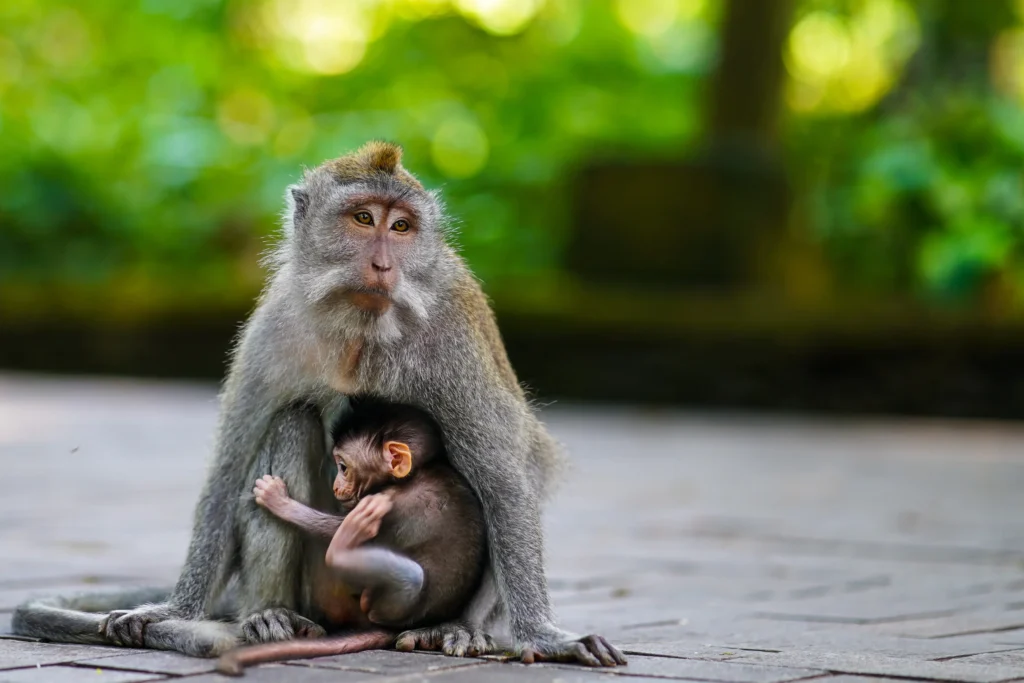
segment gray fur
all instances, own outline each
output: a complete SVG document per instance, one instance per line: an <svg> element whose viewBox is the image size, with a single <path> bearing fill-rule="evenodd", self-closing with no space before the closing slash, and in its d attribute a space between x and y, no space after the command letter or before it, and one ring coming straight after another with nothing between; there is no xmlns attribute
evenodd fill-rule
<svg viewBox="0 0 1024 683"><path fill-rule="evenodd" d="M596 663L594 656L576 653L581 641L553 625L544 571L540 507L562 459L557 445L539 421L511 371L481 287L445 238L450 230L438 194L417 189L394 174L374 173L353 182L342 182L324 166L307 172L299 185L289 188L282 240L266 260L273 274L241 336L223 390L215 456L196 511L192 540L182 574L167 604L140 609L118 619L107 629L113 641L132 645L133 623L171 619L202 620L232 574L238 573L242 617L266 608L279 608L313 617L305 572L311 557L303 558L297 534L241 496L262 473L258 452L271 458L270 472L284 478L292 495L315 508L324 508L310 499L322 486L323 425L319 414L347 394L373 394L392 401L417 405L432 414L442 426L449 458L483 503L490 548L491 571L464 622L405 634L405 644L418 639L455 654L465 652L465 642L479 642L484 622L504 614L516 649ZM337 223L357 196L371 196L382 203L404 200L418 213L416 241L402 262L390 309L379 317L354 308L338 293L359 283L356 246ZM354 343L363 350L354 377L338 376L339 351ZM287 628L264 639L291 636Z"/></svg>

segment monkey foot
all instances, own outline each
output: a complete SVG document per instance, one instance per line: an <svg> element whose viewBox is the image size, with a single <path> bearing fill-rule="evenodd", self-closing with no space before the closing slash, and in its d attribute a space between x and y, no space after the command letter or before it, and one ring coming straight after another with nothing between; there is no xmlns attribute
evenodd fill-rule
<svg viewBox="0 0 1024 683"><path fill-rule="evenodd" d="M588 666L609 666L624 665L628 662L622 653L601 636L591 635L580 637L549 625L531 638L521 648L521 658L524 663L539 661L576 662Z"/></svg>
<svg viewBox="0 0 1024 683"><path fill-rule="evenodd" d="M253 644L289 640L297 637L304 638L317 638L322 637L327 633L321 626L291 610L283 608L271 608L254 613L241 622L241 631L243 639L248 643Z"/></svg>
<svg viewBox="0 0 1024 683"><path fill-rule="evenodd" d="M441 651L448 656L477 656L495 652L497 648L492 637L485 632L464 623L453 622L447 624L408 631L401 634L396 641L395 648L402 651L410 651L415 649L433 651Z"/></svg>
<svg viewBox="0 0 1024 683"><path fill-rule="evenodd" d="M145 606L130 610L116 610L109 613L105 620L100 623L99 630L111 643L129 647L145 647L145 630L147 625L179 617L177 613L169 604L158 604Z"/></svg>

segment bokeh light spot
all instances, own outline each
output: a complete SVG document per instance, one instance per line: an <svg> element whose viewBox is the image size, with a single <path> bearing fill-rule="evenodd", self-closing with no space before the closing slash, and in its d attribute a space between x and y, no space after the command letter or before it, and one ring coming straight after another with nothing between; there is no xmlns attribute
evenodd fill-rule
<svg viewBox="0 0 1024 683"><path fill-rule="evenodd" d="M274 115L273 105L266 95L256 89L244 88L229 93L218 105L218 124L230 140L242 145L259 145L266 141L273 123Z"/></svg>
<svg viewBox="0 0 1024 683"><path fill-rule="evenodd" d="M489 143L486 134L474 118L467 115L450 119L442 123L433 136L431 143L431 154L434 165L445 175L452 178L466 178L475 175L483 169L489 155Z"/></svg>
<svg viewBox="0 0 1024 683"><path fill-rule="evenodd" d="M294 69L326 75L334 75L349 72L359 64L365 55L367 44L380 29L375 23L386 14L378 14L379 4L376 0L354 0L343 2L328 0L273 0L264 7L263 22L268 33L275 37L275 48L285 62Z"/></svg>
<svg viewBox="0 0 1024 683"><path fill-rule="evenodd" d="M465 16L471 19L485 30L496 35L511 35L522 31L526 26L536 15L543 6L543 0L455 0L455 6Z"/></svg>
<svg viewBox="0 0 1024 683"><path fill-rule="evenodd" d="M861 111L875 104L892 86L899 70L919 45L919 32L916 17L911 9L900 0L863 0L849 16L819 10L810 12L798 20L791 31L784 58L792 79L787 88L787 101L792 109L803 112L846 113Z"/></svg>

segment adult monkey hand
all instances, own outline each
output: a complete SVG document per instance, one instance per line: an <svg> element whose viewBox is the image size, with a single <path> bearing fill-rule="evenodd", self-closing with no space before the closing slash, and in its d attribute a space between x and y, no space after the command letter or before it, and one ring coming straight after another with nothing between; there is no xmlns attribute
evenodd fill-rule
<svg viewBox="0 0 1024 683"><path fill-rule="evenodd" d="M543 564L540 507L561 460L558 447L531 410L509 362L490 308L475 278L445 239L449 228L439 199L401 166L399 146L376 142L306 173L301 183L288 189L284 236L269 260L273 273L235 351L223 394L215 457L196 512L192 539L183 571L168 601L117 614L103 625L110 641L141 646L146 624L172 619L204 619L231 576L237 572L241 634L249 643L282 640L309 631L310 600L298 587L309 568L296 532L272 520L242 495L256 478L269 472L284 479L293 498L307 503L318 494L319 467L326 455L320 413L340 397L364 393L424 408L441 423L451 464L464 476L482 502L489 540L490 568L463 621L404 633L397 646L439 649L456 656L485 648L483 629L494 618L507 618L514 644L525 660L546 659L612 666L626 662L619 651L598 636L579 637L553 626Z"/></svg>

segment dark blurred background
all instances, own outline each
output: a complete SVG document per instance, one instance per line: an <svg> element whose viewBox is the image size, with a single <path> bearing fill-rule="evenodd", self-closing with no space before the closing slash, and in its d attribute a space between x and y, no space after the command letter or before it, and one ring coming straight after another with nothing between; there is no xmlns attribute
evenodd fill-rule
<svg viewBox="0 0 1024 683"><path fill-rule="evenodd" d="M0 4L0 369L219 379L233 335L261 287L260 253L275 234L284 188L307 167L380 136L405 146L407 166L443 193L461 228L460 247L492 298L515 366L539 398L756 409L1024 418L1024 0L149 0L83 3L7 0Z"/></svg>

